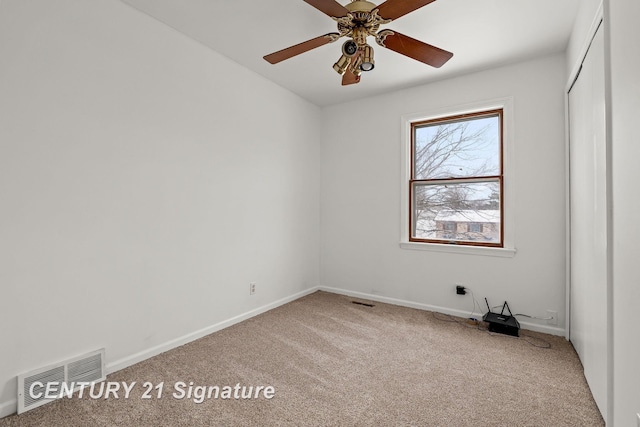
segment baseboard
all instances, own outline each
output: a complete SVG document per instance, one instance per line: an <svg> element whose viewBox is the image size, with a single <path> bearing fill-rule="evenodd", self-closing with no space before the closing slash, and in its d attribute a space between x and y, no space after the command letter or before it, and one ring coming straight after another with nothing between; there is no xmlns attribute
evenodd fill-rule
<svg viewBox="0 0 640 427"><path fill-rule="evenodd" d="M183 336L124 358L117 360L106 365L106 373L110 374L145 360L162 353L196 340L210 334L221 330L268 311L317 291L317 286L297 293L239 315Z"/></svg>
<svg viewBox="0 0 640 427"><path fill-rule="evenodd" d="M404 300L388 297L336 288L320 286L316 289L319 290L339 294L351 297L365 299L400 306L441 313L464 318L469 316L469 311L460 310ZM565 330L561 328L519 321L521 328L528 330L545 333L558 336L565 336Z"/></svg>
<svg viewBox="0 0 640 427"><path fill-rule="evenodd" d="M17 412L17 399L13 399L15 400L7 401L9 402L0 403L0 419L4 417L6 417L13 414Z"/></svg>

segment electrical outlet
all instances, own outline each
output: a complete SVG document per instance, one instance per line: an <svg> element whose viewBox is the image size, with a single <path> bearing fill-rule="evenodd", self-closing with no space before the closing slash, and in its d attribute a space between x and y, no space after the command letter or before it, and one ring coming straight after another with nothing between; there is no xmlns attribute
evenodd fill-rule
<svg viewBox="0 0 640 427"><path fill-rule="evenodd" d="M550 310L546 310L547 316L545 317L551 317L551 319L548 319L547 322L548 325L558 325L558 312L556 311Z"/></svg>
<svg viewBox="0 0 640 427"><path fill-rule="evenodd" d="M467 293L466 289L463 285L459 284L456 284L456 294L459 295L464 295Z"/></svg>
<svg viewBox="0 0 640 427"><path fill-rule="evenodd" d="M252 295L254 295L256 291L256 282L250 282L249 290L249 294Z"/></svg>

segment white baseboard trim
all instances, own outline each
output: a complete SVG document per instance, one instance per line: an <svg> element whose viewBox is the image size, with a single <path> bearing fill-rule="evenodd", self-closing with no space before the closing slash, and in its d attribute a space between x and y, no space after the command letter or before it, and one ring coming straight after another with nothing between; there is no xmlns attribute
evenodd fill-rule
<svg viewBox="0 0 640 427"><path fill-rule="evenodd" d="M365 299L395 305L429 311L436 312L463 318L468 318L471 312L460 310L420 303L383 296L359 292L336 288L320 286L316 289L319 290L339 294L351 297ZM528 330L545 333L558 336L565 336L565 330L561 328L519 321L521 328Z"/></svg>
<svg viewBox="0 0 640 427"><path fill-rule="evenodd" d="M317 286L297 293L231 318L175 339L124 358L117 360L106 365L106 373L110 374L145 360L162 353L196 340L210 334L221 330L268 311L317 291Z"/></svg>
<svg viewBox="0 0 640 427"><path fill-rule="evenodd" d="M17 399L13 399L15 400L7 401L9 402L0 403L0 418L6 417L13 414L17 412Z"/></svg>

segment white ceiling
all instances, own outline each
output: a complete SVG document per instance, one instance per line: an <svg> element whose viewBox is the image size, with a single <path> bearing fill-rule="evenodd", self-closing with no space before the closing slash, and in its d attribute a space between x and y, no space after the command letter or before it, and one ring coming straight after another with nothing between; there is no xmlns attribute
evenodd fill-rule
<svg viewBox="0 0 640 427"><path fill-rule="evenodd" d="M334 20L301 0L121 0L317 105L326 106L451 77L457 75L565 50L580 0L438 0L380 28L391 29L454 53L454 57L439 70L381 47L370 41L375 51L376 68L371 72L363 73L360 84L341 87L341 77L331 68L339 56L343 39L310 51L275 65L268 64L262 57L267 54L336 30ZM337 0L344 5L350 0Z"/></svg>

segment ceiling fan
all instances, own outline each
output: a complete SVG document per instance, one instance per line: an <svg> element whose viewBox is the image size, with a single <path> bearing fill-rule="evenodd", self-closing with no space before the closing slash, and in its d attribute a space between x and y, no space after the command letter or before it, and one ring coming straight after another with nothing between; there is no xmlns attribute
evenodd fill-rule
<svg viewBox="0 0 640 427"><path fill-rule="evenodd" d="M307 3L329 16L337 22L338 32L329 33L264 56L265 60L272 64L280 62L326 44L334 42L343 37L350 38L342 45L342 55L332 68L342 76L342 86L359 83L362 72L372 71L375 65L373 48L367 43L367 37L373 36L379 45L434 67L439 68L452 57L452 53L388 29L379 30L380 25L386 24L436 0L387 0L378 6L368 1L360 0L352 0L345 7L333 0L303 0Z"/></svg>

